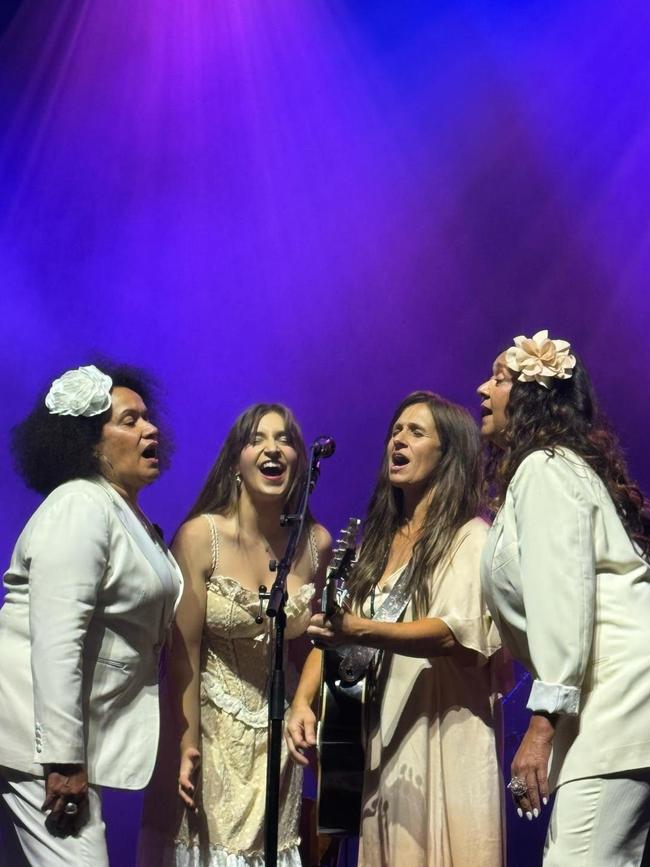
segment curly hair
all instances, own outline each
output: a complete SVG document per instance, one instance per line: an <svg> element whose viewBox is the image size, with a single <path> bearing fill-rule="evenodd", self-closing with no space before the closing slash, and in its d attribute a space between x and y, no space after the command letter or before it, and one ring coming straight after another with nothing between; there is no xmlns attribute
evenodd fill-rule
<svg viewBox="0 0 650 867"><path fill-rule="evenodd" d="M650 519L645 498L639 487L632 481L617 437L598 408L590 379L583 363L577 356L572 377L564 380L554 379L548 389L535 382L513 381L506 410L506 424L503 434L505 449L488 445L485 479L494 504L498 506L503 502L507 488L521 462L534 451L543 450L552 456L558 448L566 447L582 458L603 482L629 535L647 557L650 553Z"/></svg>
<svg viewBox="0 0 650 867"><path fill-rule="evenodd" d="M235 468L244 447L252 442L262 418L269 413L277 413L283 420L288 441L297 452L297 464L288 493L285 508L294 505L307 469L307 455L304 440L299 426L291 410L279 403L256 403L240 414L229 431L204 484L188 514L184 520L186 522L199 515L207 513L230 515L237 511L238 489L235 480ZM313 518L308 514L307 518L310 522Z"/></svg>
<svg viewBox="0 0 650 867"><path fill-rule="evenodd" d="M476 423L465 409L431 392L417 391L407 396L397 408L388 427L378 479L368 507L359 557L347 583L351 600L360 608L384 571L393 539L404 518L403 492L390 483L388 468L389 458L386 449L396 422L408 406L423 404L430 410L441 443L441 457L429 480L428 489L433 491L420 536L413 549L413 566L409 585L416 617L425 617L430 607L429 579L439 565L453 554L451 546L460 528L479 513L481 501L481 446Z"/></svg>
<svg viewBox="0 0 650 867"><path fill-rule="evenodd" d="M51 414L45 406L45 397L50 385L40 395L33 409L25 419L11 430L11 449L16 469L29 488L46 495L63 483L78 478L90 478L100 474L99 460L96 453L96 447L101 438L103 427L111 417L111 408L100 414L90 417ZM138 368L98 359L96 366L113 380L113 387L123 387L133 390L141 397L147 406L150 416L154 416L157 404L158 388L150 374ZM172 448L171 442L166 437L159 453L159 466L163 469L167 468Z"/></svg>

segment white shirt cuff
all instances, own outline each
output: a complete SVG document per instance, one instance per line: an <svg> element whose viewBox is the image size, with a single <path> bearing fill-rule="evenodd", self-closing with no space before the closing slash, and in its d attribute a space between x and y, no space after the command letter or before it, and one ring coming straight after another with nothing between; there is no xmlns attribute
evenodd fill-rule
<svg viewBox="0 0 650 867"><path fill-rule="evenodd" d="M577 715L579 711L580 697L580 688L534 680L527 705L528 709L534 712L542 711L548 713L557 713L571 715Z"/></svg>

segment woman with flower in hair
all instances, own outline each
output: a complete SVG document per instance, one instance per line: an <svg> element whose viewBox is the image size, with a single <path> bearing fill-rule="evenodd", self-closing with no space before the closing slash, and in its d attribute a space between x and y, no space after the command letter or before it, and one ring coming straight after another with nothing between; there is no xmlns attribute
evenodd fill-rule
<svg viewBox="0 0 650 867"><path fill-rule="evenodd" d="M178 739L168 754L162 754L154 781L146 799L139 849L138 865L191 867L263 867L271 626L260 597L260 587L272 584L269 561L282 559L290 529L280 523L282 514L295 508L308 460L300 429L290 409L278 403L258 403L243 412L231 428L195 503L176 535L172 546L185 575L185 588L175 624L168 682L170 703L178 723ZM315 579L323 577L332 544L328 531L309 517L287 581L286 637L291 640L306 632ZM300 867L298 828L302 797L302 772L288 761L284 754L281 773L278 842L278 866ZM184 807L179 829L175 806Z"/></svg>
<svg viewBox="0 0 650 867"><path fill-rule="evenodd" d="M520 816L532 821L540 815L553 789L557 793L545 845L545 867L617 867L640 864L650 822L650 603L650 523L643 495L631 480L618 443L597 410L587 371L566 340L551 340L542 330L529 339L520 337L496 358L491 377L478 388L483 410L482 432L492 445L487 477L499 508L482 557L482 580L488 602L505 644L534 677L528 705L532 713L530 724L512 764L512 778L508 786Z"/></svg>
<svg viewBox="0 0 650 867"><path fill-rule="evenodd" d="M152 387L143 373L129 368L90 365L67 372L54 383L26 420L13 431L13 449L18 469L28 486L47 496L20 534L5 579L6 597L0 616L0 827L2 865L108 866L99 786L141 790L153 771L158 737L158 664L182 586L182 574L158 533L137 504L140 491L159 477L161 460L157 428L150 419Z"/></svg>

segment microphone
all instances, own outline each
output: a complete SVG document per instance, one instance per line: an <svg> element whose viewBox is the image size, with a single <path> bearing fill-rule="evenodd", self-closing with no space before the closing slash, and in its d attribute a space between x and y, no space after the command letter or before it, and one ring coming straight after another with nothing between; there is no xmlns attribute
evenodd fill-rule
<svg viewBox="0 0 650 867"><path fill-rule="evenodd" d="M311 447L311 452L314 459L320 459L329 458L335 451L336 446L335 441L332 437L326 436L319 436L313 443Z"/></svg>

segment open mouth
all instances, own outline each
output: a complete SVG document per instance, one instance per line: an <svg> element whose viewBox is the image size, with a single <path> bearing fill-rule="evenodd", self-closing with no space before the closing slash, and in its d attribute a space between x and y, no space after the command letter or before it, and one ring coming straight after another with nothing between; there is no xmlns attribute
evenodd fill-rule
<svg viewBox="0 0 650 867"><path fill-rule="evenodd" d="M145 459L153 459L157 460L157 450L158 446L155 442L150 444L143 450L142 455Z"/></svg>
<svg viewBox="0 0 650 867"><path fill-rule="evenodd" d="M265 478L278 478L283 475L285 468L281 463L269 460L261 464L260 471Z"/></svg>
<svg viewBox="0 0 650 867"><path fill-rule="evenodd" d="M488 407L482 406L481 409L481 417L484 418L490 415L492 415L492 411Z"/></svg>
<svg viewBox="0 0 650 867"><path fill-rule="evenodd" d="M401 467L406 465L410 462L406 455L400 452L394 452L391 459L392 466L397 467Z"/></svg>

